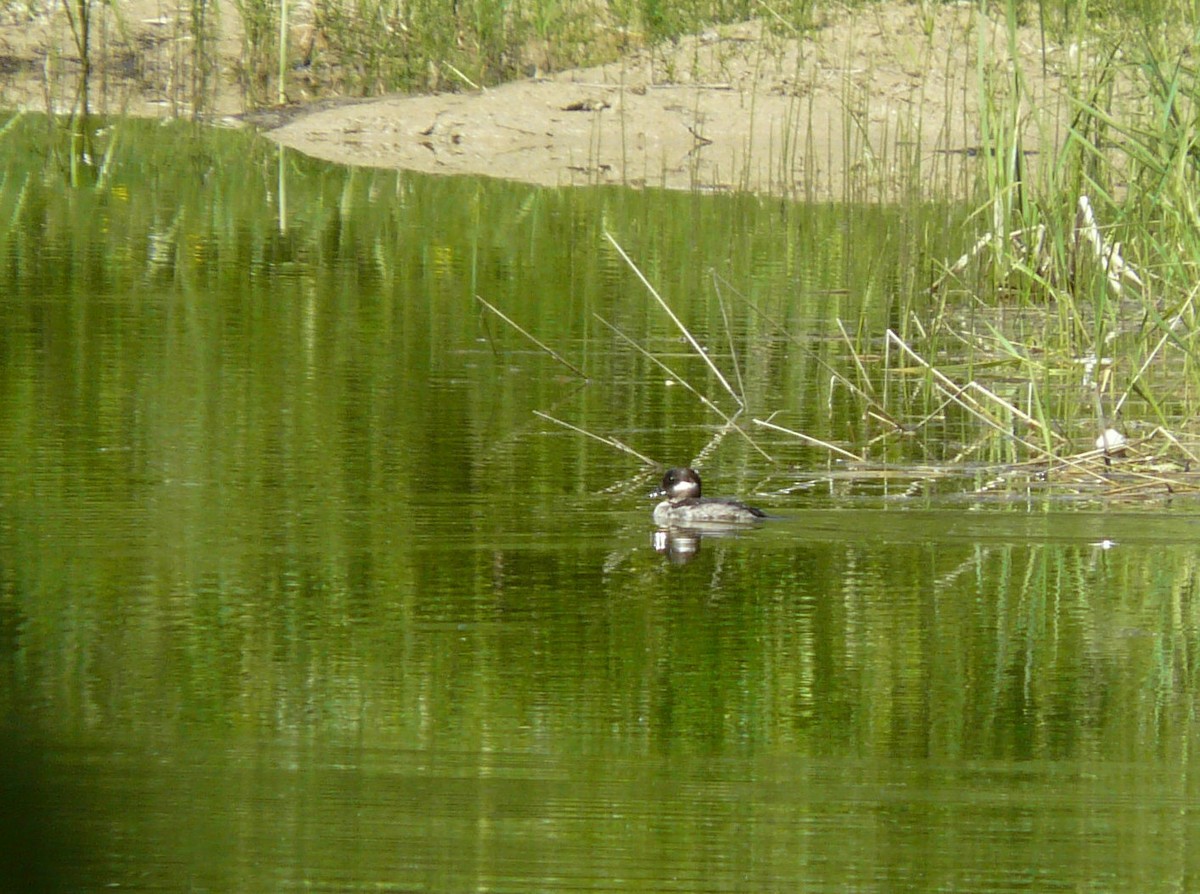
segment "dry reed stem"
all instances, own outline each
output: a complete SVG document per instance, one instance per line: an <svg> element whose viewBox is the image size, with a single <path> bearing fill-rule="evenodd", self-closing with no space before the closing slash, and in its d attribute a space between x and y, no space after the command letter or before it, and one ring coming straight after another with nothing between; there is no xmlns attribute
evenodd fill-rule
<svg viewBox="0 0 1200 894"><path fill-rule="evenodd" d="M1019 443L1036 455L1046 460L1061 463L1076 469L1083 474L1104 481L1103 474L1093 471L1074 459L1056 456L1037 444L1020 437L994 420L966 393L969 389L980 393L1032 427L1041 430L1045 430L1040 422L972 380L961 387L930 364L897 336L890 328L887 332L888 338L931 374L938 383L939 389L965 410L990 427ZM1063 437L1054 432L1049 433L1062 442Z"/></svg>
<svg viewBox="0 0 1200 894"><path fill-rule="evenodd" d="M702 404L719 416L729 426L743 436L750 445L761 455L770 462L774 462L773 458L762 449L749 435L746 431L736 424L734 418L725 413L708 398L673 370L626 334L598 314L592 314L596 319L629 345L659 367L687 390L699 399Z"/></svg>
<svg viewBox="0 0 1200 894"><path fill-rule="evenodd" d="M720 282L714 271L712 275L714 291L722 317L723 322L728 339L731 361L740 394L745 395L745 386L742 377L734 338L724 300L721 293Z"/></svg>
<svg viewBox="0 0 1200 894"><path fill-rule="evenodd" d="M471 88L477 91L486 92L486 89L478 85L451 63L443 59L441 64L451 71L455 75Z"/></svg>
<svg viewBox="0 0 1200 894"><path fill-rule="evenodd" d="M1160 434L1184 454L1190 462L1200 464L1200 459L1190 450L1185 447L1172 432L1171 432L1159 426L1148 436L1147 440L1156 434Z"/></svg>
<svg viewBox="0 0 1200 894"><path fill-rule="evenodd" d="M938 370L903 341L890 327L887 331L887 337L920 366L934 376L941 389L957 403L977 418L1021 443L1036 454L1051 456L1045 449L1014 434L1006 429L980 409L977 401L967 399L966 391L977 391L1013 415L1032 427L1043 431L1043 427L1040 422L974 381L960 385Z"/></svg>
<svg viewBox="0 0 1200 894"><path fill-rule="evenodd" d="M645 456L617 439L596 434L538 410L533 410L534 415L605 444L635 457L654 469L662 468L662 464Z"/></svg>
<svg viewBox="0 0 1200 894"><path fill-rule="evenodd" d="M864 462L863 458L827 442L821 440L794 430L783 427L769 421L755 418L752 421L759 426L787 434L812 445L820 447L855 462Z"/></svg>
<svg viewBox="0 0 1200 894"><path fill-rule="evenodd" d="M841 319L837 318L836 323L853 361L859 373L860 379L864 382L866 387L871 389L873 396L873 389L860 356L849 336Z"/></svg>
<svg viewBox="0 0 1200 894"><path fill-rule="evenodd" d="M493 305L477 294L475 298L489 310L515 329L548 355L571 370L586 381L590 378L587 374L564 358L550 347L546 345Z"/></svg>
<svg viewBox="0 0 1200 894"><path fill-rule="evenodd" d="M664 311L675 324L698 355L702 358L740 408L745 408L744 400L735 392L719 369L682 322L611 234L605 231L605 237L612 245L621 257L632 270Z"/></svg>
<svg viewBox="0 0 1200 894"><path fill-rule="evenodd" d="M760 308L734 287L726 279L719 280L732 290L742 301L749 308L827 372L834 379L871 406L881 419L899 430L904 427L891 418L886 408L879 403L875 396L851 380L844 374L836 369L817 353L802 343L784 326Z"/></svg>

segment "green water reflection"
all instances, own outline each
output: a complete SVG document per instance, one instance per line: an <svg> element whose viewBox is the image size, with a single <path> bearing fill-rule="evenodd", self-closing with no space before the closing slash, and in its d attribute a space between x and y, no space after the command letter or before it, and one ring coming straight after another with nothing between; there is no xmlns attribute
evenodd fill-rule
<svg viewBox="0 0 1200 894"><path fill-rule="evenodd" d="M0 136L0 703L15 732L8 762L21 807L72 833L70 889L351 890L1191 890L1200 869L1190 740L1195 727L1198 557L1194 513L951 505L785 488L825 462L824 452L775 440L772 468L739 438L716 439L704 408L596 320L595 313L666 355L679 338L603 238L614 232L694 329L741 358L746 393L767 410L786 409L810 432L844 441L863 425L826 392L838 319L886 327L894 295L929 278L919 247L932 231L951 255L961 238L954 209L804 208L750 198L532 189L494 182L341 169L282 154L245 134L123 122L98 136L95 183L71 188L45 120L25 118ZM652 549L648 476L626 455L532 416L537 409L618 438L663 461L684 461L711 444L705 467L717 491L753 492L782 519L738 537L704 538L692 562L673 565ZM480 309L484 295L588 372L587 383ZM717 299L713 271L745 294ZM805 337L811 351L778 334L768 318ZM680 367L714 387L680 346Z"/></svg>

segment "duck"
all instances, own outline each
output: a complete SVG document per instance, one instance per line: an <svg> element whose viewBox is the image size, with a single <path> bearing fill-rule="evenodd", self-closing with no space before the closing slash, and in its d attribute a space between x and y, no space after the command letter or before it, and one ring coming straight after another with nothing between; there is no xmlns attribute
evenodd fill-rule
<svg viewBox="0 0 1200 894"><path fill-rule="evenodd" d="M652 496L665 498L654 507L653 516L655 523L664 526L686 526L696 524L727 525L755 523L768 517L764 511L736 500L725 498L702 498L702 481L697 471L689 467L669 468L664 475L660 489L654 492Z"/></svg>

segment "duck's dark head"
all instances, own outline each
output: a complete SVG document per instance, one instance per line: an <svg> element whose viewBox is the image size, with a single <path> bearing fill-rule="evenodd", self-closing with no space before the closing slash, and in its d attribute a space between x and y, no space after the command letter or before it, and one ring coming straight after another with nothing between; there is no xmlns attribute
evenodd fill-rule
<svg viewBox="0 0 1200 894"><path fill-rule="evenodd" d="M701 478L694 469L684 467L668 469L662 480L661 488L653 495L664 497L672 501L699 498L701 494Z"/></svg>

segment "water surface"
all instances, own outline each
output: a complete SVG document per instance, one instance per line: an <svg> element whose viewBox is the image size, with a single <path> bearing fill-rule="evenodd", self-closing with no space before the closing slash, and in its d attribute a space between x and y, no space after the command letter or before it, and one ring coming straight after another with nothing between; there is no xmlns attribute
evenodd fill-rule
<svg viewBox="0 0 1200 894"><path fill-rule="evenodd" d="M950 499L885 476L845 484L823 450L762 432L769 462L677 383L682 378L728 406L718 384L604 237L614 235L727 371L737 366L751 409L843 445L868 436L822 363L844 364L836 321L882 331L898 299L924 278L919 239L960 251L961 210L794 206L760 199L596 190L564 191L333 167L280 153L246 135L121 122L100 136L93 177L65 164L52 127L27 119L0 141L0 700L8 720L8 801L37 843L25 868L48 888L152 890L641 891L1189 890L1197 885L1194 764L1197 558L1193 507ZM533 415L536 409L667 462L700 460L713 493L738 493L782 516L761 529L701 540L674 561L655 550L647 494L655 477L627 454ZM896 467L954 457L964 430L948 417L938 438L895 447ZM585 380L483 309L476 294L497 305L588 374ZM602 323L601 318L673 367L673 377Z"/></svg>

